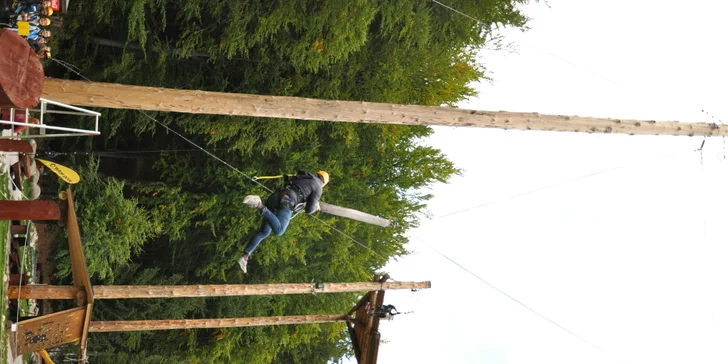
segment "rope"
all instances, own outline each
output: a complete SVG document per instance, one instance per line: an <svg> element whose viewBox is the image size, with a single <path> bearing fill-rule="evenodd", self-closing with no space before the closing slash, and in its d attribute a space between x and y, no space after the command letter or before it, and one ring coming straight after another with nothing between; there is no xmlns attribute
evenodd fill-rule
<svg viewBox="0 0 728 364"><path fill-rule="evenodd" d="M508 294L494 285L479 276L432 246L419 237L413 235L413 237L423 243L453 264L498 292L540 317L582 341L597 349L603 353L620 361L623 361L619 358L606 351L597 345L564 327L560 325L551 319L531 308L514 297Z"/></svg>
<svg viewBox="0 0 728 364"><path fill-rule="evenodd" d="M22 286L24 271L24 262L26 258L27 252L27 244L30 233L31 224L28 224L24 240L23 248L23 254L22 259L19 259L19 272L18 293L18 297L20 297L20 293L22 292ZM15 301L17 301L16 319L15 321L16 325L19 321L20 311L20 298ZM18 346L18 331L16 330L14 334L15 336L15 352L17 352ZM21 189L15 184L14 179L10 178L9 179L14 187L19 190ZM10 177L10 167L7 163L6 170L6 174ZM28 198L23 194L23 199L28 200Z"/></svg>

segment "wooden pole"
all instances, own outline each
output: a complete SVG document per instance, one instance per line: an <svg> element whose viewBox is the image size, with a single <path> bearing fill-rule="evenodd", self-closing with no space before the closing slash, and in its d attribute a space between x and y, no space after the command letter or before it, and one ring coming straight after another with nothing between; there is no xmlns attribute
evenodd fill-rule
<svg viewBox="0 0 728 364"><path fill-rule="evenodd" d="M148 87L46 78L42 97L69 104L90 107L132 109L188 113L212 114L348 122L481 127L522 130L563 131L594 133L611 133L649 135L728 136L728 125L721 125L702 123L658 122L651 120L631 120L537 114L533 113L481 111L444 107L376 103L228 93Z"/></svg>
<svg viewBox="0 0 728 364"><path fill-rule="evenodd" d="M366 223L382 227L386 227L390 226L390 221L386 219L373 215L356 210L320 202L320 212L347 218Z"/></svg>
<svg viewBox="0 0 728 364"><path fill-rule="evenodd" d="M350 316L343 314L336 315L312 315L290 316L266 317L238 318L217 319L171 320L147 320L125 321L93 321L90 323L89 332L103 332L136 331L158 330L216 328L279 325L305 324L316 323L343 322L348 321Z"/></svg>
<svg viewBox="0 0 728 364"><path fill-rule="evenodd" d="M423 282L366 282L342 283L325 283L319 284L311 283L275 284L230 285L197 285L175 286L105 286L101 285L93 287L94 299L162 298L240 296L327 293L352 292L403 289L426 289L432 287L429 281ZM8 295L9 299L76 299L80 289L70 286L25 285L21 288L14 286L9 286Z"/></svg>
<svg viewBox="0 0 728 364"><path fill-rule="evenodd" d="M21 201L2 200L0 203L0 220L59 220L61 216L60 209L56 202L45 200Z"/></svg>

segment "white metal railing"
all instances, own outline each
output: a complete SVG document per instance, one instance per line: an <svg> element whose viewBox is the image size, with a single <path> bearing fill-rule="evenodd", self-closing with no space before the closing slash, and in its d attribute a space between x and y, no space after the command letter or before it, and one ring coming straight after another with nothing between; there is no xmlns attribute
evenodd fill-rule
<svg viewBox="0 0 728 364"><path fill-rule="evenodd" d="M21 122L15 121L16 108L9 108L10 112L9 120L5 120L0 117L0 124L16 126L26 126L26 128L35 128L40 130L40 135L22 135L0 136L0 139L17 138L43 138L73 136L82 136L87 135L92 136L96 136L101 134L99 130L99 118L101 114L97 112L66 104L42 98L40 100L40 109L20 109L25 111L25 122ZM44 118L46 114L55 114L85 116L95 118L94 129L81 129L47 125ZM40 113L39 124L32 124L28 122L30 117L30 112L36 112ZM48 109L48 105L53 105L71 110L71 111ZM65 133L46 134L46 130L60 131Z"/></svg>

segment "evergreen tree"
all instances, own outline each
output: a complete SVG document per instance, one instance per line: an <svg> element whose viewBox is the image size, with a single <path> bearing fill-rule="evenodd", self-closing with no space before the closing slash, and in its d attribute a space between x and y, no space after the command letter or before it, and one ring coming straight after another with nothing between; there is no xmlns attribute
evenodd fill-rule
<svg viewBox="0 0 728 364"><path fill-rule="evenodd" d="M301 169L329 171L333 179L324 189L323 201L364 211L390 219L393 227L385 229L331 216L296 216L284 236L267 239L251 258L248 275L242 275L235 262L260 220L256 212L242 205L243 196L268 192L232 169L198 152L148 153L153 157L122 160L76 158L72 165L86 165L83 182L73 188L82 223L86 257L95 283L138 284L284 283L368 280L391 259L405 254L406 230L417 225L429 197L423 189L435 182L445 182L459 171L441 152L422 143L432 131L426 127L343 123L168 113L148 113L161 122L180 131L249 176L288 173ZM97 81L217 91L430 105L451 105L475 93L469 84L483 77L484 71L474 53L490 39L493 28L500 26L524 27L526 20L516 7L526 0L453 0L449 4L483 21L478 23L427 0L282 1L116 0L74 0L56 46L56 56L80 67L83 75ZM352 353L343 324L324 324L211 330L94 334L88 345L96 362L155 362L162 361L268 363L323 363ZM357 294L330 295L98 301L94 311L94 320L250 317L278 315L346 313L357 300ZM190 149L189 145L134 110L104 110L103 137L80 143L73 138L52 144L53 148L135 151ZM55 275L64 282L70 278L69 265L61 263ZM96 169L128 182L95 178ZM58 257L68 254L59 243ZM276 182L265 182L268 188L277 188ZM50 74L64 71L53 67Z"/></svg>

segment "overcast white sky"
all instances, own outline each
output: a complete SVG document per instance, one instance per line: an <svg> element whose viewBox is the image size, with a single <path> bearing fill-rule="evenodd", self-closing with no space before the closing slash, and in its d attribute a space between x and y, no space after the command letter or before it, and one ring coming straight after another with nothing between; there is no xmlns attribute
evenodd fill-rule
<svg viewBox="0 0 728 364"><path fill-rule="evenodd" d="M696 151L703 138L574 134L476 129L436 128L435 135L428 143L443 150L465 173L447 185L435 185L430 210L435 217L478 206L482 207L427 221L410 235L413 254L388 268L396 280L431 280L434 288L417 293L389 291L386 299L402 311L415 310L379 327L385 340L378 355L380 364L401 363L728 363L728 235L726 231L728 166L721 137L707 140L702 158ZM518 54L483 52L483 60L495 82L478 86L481 95L460 107L485 110L524 111L555 114L695 122L713 121L699 110L704 109L728 123L726 49L728 3L716 1L668 1L622 0L600 1L554 0L526 7L531 29L527 34L506 31L506 39L518 43ZM604 350L593 347L509 299L440 256L420 239L538 312Z"/></svg>

